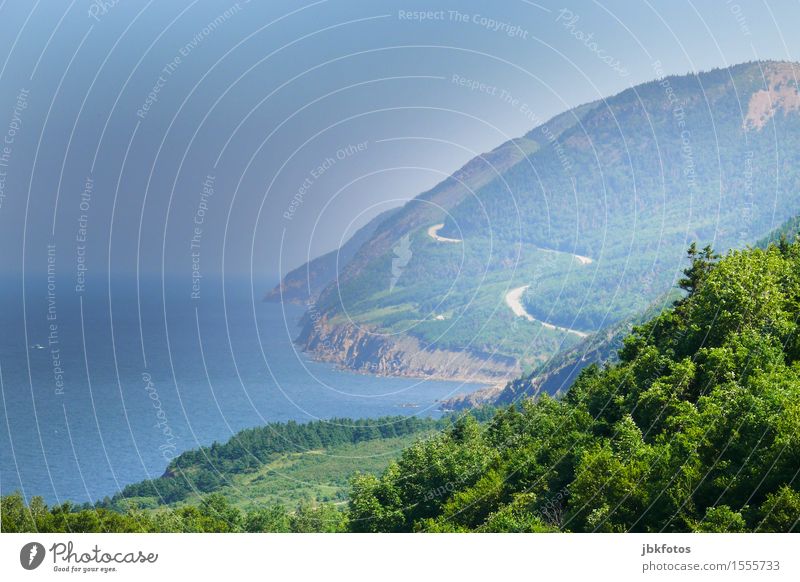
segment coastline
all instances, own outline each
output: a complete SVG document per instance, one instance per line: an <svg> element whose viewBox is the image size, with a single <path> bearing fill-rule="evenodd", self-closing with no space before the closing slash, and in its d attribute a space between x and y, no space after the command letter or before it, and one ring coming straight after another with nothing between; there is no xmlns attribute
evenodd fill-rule
<svg viewBox="0 0 800 582"><path fill-rule="evenodd" d="M516 358L495 354L464 350L459 351L425 346L421 340L409 335L390 336L378 333L366 327L358 328L351 324L330 324L325 315L313 321L306 317L299 335L295 342L309 358L315 361L335 364L340 369L384 377L414 378L431 380L464 382L489 386L510 381L520 376L521 368Z"/></svg>

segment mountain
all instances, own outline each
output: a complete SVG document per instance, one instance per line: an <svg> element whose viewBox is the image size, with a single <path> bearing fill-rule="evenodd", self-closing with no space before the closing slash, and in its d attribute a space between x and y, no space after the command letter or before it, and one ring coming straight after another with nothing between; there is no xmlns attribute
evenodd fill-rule
<svg viewBox="0 0 800 582"><path fill-rule="evenodd" d="M755 243L778 223L799 212L800 100L792 62L755 62L701 73L657 79L608 98L573 109L475 159L433 189L417 197L383 220L309 307L297 342L314 357L358 370L376 373L480 380L497 384L543 366L557 353L574 347L592 334L635 317L672 289L684 266L685 248L694 240L709 242L719 251Z"/></svg>

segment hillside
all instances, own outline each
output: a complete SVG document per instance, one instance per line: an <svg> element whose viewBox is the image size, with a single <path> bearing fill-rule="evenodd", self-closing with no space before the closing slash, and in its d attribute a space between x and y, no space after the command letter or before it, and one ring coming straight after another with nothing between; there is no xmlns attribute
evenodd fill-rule
<svg viewBox="0 0 800 582"><path fill-rule="evenodd" d="M782 241L793 242L800 233L800 214L789 219L768 235L757 242L755 246L764 249L773 243L779 243Z"/></svg>
<svg viewBox="0 0 800 582"><path fill-rule="evenodd" d="M575 346L557 354L545 364L528 375L512 381L500 392L489 393L483 398L480 393L470 395L474 399L463 398L455 399L444 404L447 409L459 409L472 405L488 403L498 405L509 404L537 394L560 395L568 390L582 369L593 364L603 365L607 362L617 362L617 351L622 348L624 339L635 325L639 325L655 317L664 309L680 299L682 295L677 288L655 301L642 313L624 320L584 340ZM782 241L794 242L800 233L800 216L794 216L755 244L755 247L765 249L772 243L778 244Z"/></svg>
<svg viewBox="0 0 800 582"><path fill-rule="evenodd" d="M356 531L675 532L790 532L800 528L800 492L797 481L800 453L800 352L798 325L800 318L800 248L800 243L730 253L720 261L711 253L697 254L680 282L688 297L628 334L616 365L586 367L561 401L545 396L500 411L486 427L466 419L436 438L413 445L379 477L364 475L354 480L350 500L350 527Z"/></svg>
<svg viewBox="0 0 800 582"><path fill-rule="evenodd" d="M593 364L598 365L616 361L618 350L622 347L624 338L630 333L634 326L642 323L656 315L680 296L677 291L665 295L658 299L644 312L625 319L585 338L575 345L557 352L544 363L530 372L501 385L492 386L462 395L457 395L441 402L441 409L452 411L464 410L483 405L506 405L518 402L523 399L544 394L558 397L567 391L583 369Z"/></svg>
<svg viewBox="0 0 800 582"><path fill-rule="evenodd" d="M413 417L387 417L375 419L333 419L302 424L293 422L269 424L265 426L241 431L224 444L214 443L210 446L184 452L171 461L161 477L129 485L111 499L103 501L102 506L120 509L132 502L145 507L181 504L213 492L222 492L249 504L282 498L282 504L291 505L300 500L319 501L337 498L348 477L347 465L358 465L362 471L369 467L380 468L388 463L393 451L429 432L446 427L448 419L437 420ZM303 484L292 477L314 474L314 481Z"/></svg>
<svg viewBox="0 0 800 582"><path fill-rule="evenodd" d="M634 87L610 98L570 110L521 137L471 161L455 175L405 205L381 223L308 310L297 342L316 358L351 368L376 373L482 380L497 384L544 366L557 353L575 347L593 332L613 333L613 327L642 313L675 285L689 240L709 240L720 250L743 247L764 237L776 224L800 212L800 175L798 171L800 119L793 63L755 62L693 75L669 77Z"/></svg>
<svg viewBox="0 0 800 582"><path fill-rule="evenodd" d="M800 449L800 241L729 253L721 260L713 252L695 252L680 282L686 297L626 335L617 363L585 368L563 398L524 399L516 405L438 421L390 419L275 425L245 431L229 442L184 454L171 464L163 478L126 488L126 495L85 509L66 504L49 508L38 498L26 504L18 493L1 498L3 531L305 531L654 532L791 532L800 528L800 489L797 482ZM293 510L275 505L269 487L281 484L274 471L296 478L315 468L307 463L295 473L291 465L312 447L327 447L328 452L363 451L404 440L414 442L401 451L392 450L386 469L377 476L368 462L350 481L346 504L306 501ZM155 491L172 496L171 507L139 508L134 504Z"/></svg>
<svg viewBox="0 0 800 582"><path fill-rule="evenodd" d="M670 306L683 296L677 288L655 301L643 312L606 328L601 333L593 334L576 345L557 353L547 362L530 373L507 383L502 389L495 387L476 391L466 395L460 395L443 402L442 407L448 410L460 410L485 404L504 405L517 402L524 398L545 394L558 396L566 392L578 376L581 370L593 364L602 365L608 362L617 362L617 353L623 346L623 341L635 325L639 325L655 317L665 308ZM800 234L800 215L791 218L754 245L757 248L765 249L771 244L787 244L797 239Z"/></svg>

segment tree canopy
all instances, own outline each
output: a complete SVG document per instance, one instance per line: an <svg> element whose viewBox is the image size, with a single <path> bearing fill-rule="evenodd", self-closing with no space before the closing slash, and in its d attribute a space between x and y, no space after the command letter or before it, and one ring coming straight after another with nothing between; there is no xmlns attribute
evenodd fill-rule
<svg viewBox="0 0 800 582"><path fill-rule="evenodd" d="M797 531L800 508L800 343L796 334L800 309L800 243L732 252L720 260L710 248L689 250L690 266L680 284L688 294L668 310L634 330L625 341L616 364L585 369L561 401L545 396L504 409L483 427L468 418L436 438L413 445L379 477L364 475L353 479L350 503L350 528L359 531L575 531L579 532L738 531Z"/></svg>

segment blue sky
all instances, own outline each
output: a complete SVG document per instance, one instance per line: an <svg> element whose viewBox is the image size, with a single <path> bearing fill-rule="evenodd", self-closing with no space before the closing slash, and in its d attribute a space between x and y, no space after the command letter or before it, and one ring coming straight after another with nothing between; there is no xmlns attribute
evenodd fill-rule
<svg viewBox="0 0 800 582"><path fill-rule="evenodd" d="M407 1L230 2L224 1L113 2L8 0L1 5L0 133L9 138L0 209L0 241L3 273L27 272L41 275L46 269L48 244L56 244L59 271L75 272L80 256L90 275L152 273L253 274L265 280L337 245L377 213L409 199L437 183L475 155L530 130L536 121L664 74L680 74L759 59L796 60L800 54L800 42L792 28L800 19L800 4L785 2L530 2L526 0L413 2Z"/></svg>

